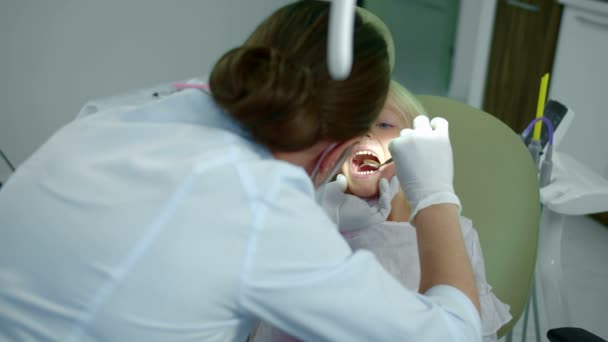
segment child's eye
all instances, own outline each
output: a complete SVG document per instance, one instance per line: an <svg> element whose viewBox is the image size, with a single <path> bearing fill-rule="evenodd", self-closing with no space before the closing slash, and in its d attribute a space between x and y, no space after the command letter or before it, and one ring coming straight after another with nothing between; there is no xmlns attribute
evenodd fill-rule
<svg viewBox="0 0 608 342"><path fill-rule="evenodd" d="M377 124L377 127L384 129L386 129L394 127L394 126L390 124L385 122L382 122Z"/></svg>

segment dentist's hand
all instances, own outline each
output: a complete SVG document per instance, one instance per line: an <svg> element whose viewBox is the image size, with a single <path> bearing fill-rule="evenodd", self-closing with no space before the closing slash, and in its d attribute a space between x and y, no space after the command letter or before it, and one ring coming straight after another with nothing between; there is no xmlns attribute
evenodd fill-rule
<svg viewBox="0 0 608 342"><path fill-rule="evenodd" d="M432 205L450 203L455 204L461 207L460 201L454 192L453 183L453 163L452 150L449 138L448 123L445 119L437 117L430 122L427 116L419 116L414 119L413 129L405 129L401 131L401 136L391 141L389 149L395 161L395 169L404 192L412 209L410 217L410 223L419 211Z"/></svg>
<svg viewBox="0 0 608 342"><path fill-rule="evenodd" d="M391 203L393 198L399 190L399 182L397 177L393 177L390 182L386 179L381 179L379 185L379 197L377 201L369 201L350 194L346 194L347 184L346 178L341 174L339 174L336 181L331 182L317 190L317 201L323 208L328 215L338 227L341 232L356 230L385 221L391 210Z"/></svg>

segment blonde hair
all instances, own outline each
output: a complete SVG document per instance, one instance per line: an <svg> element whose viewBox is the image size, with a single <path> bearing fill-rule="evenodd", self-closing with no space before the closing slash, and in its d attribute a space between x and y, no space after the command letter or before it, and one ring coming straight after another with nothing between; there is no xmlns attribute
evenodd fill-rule
<svg viewBox="0 0 608 342"><path fill-rule="evenodd" d="M387 99L390 105L394 106L396 110L403 114L406 120L408 127L412 127L414 118L419 115L426 115L426 111L422 105L412 93L396 81L391 80Z"/></svg>

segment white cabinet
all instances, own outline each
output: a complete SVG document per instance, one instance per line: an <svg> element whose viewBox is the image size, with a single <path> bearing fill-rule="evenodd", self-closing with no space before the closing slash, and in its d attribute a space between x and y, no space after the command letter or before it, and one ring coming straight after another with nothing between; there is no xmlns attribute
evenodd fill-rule
<svg viewBox="0 0 608 342"><path fill-rule="evenodd" d="M563 152L570 154L604 178L608 178L608 2L596 0L561 0L565 7L562 19L551 84L550 97L564 103L576 113L575 120L559 148Z"/></svg>
<svg viewBox="0 0 608 342"><path fill-rule="evenodd" d="M586 329L604 338L608 337L608 327L605 323L605 316L596 314L604 311L608 301L608 297L604 296L605 287L603 278L597 278L595 274L602 274L603 270L583 268L579 265L600 265L602 261L585 262L594 257L591 250L580 250L569 255L562 253L573 244L565 236L577 236L579 230L593 231L592 226L597 224L579 215L608 210L608 2L596 0L560 0L565 6L562 19L551 83L550 97L564 103L575 112L574 120L556 150L565 154L560 163L556 163L551 185L540 190L545 205L541 222L536 277L539 293L539 299L547 327L574 326ZM566 266L570 271L563 272ZM577 266L577 272L571 272Z"/></svg>

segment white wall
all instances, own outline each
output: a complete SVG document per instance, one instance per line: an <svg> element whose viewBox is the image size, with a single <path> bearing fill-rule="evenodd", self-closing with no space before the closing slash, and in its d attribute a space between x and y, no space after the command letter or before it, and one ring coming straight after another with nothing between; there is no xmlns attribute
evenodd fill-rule
<svg viewBox="0 0 608 342"><path fill-rule="evenodd" d="M497 0L460 0L460 8L458 24L458 31L456 37L456 45L452 69L452 77L448 96L478 108L482 107L491 47Z"/></svg>
<svg viewBox="0 0 608 342"><path fill-rule="evenodd" d="M86 101L160 83L206 74L220 55L228 49L241 43L261 20L281 5L292 2L291 0L184 0L176 1L154 0L1 0L0 5L0 147L16 165L21 163L57 129L72 119ZM0 164L0 182L5 171Z"/></svg>

